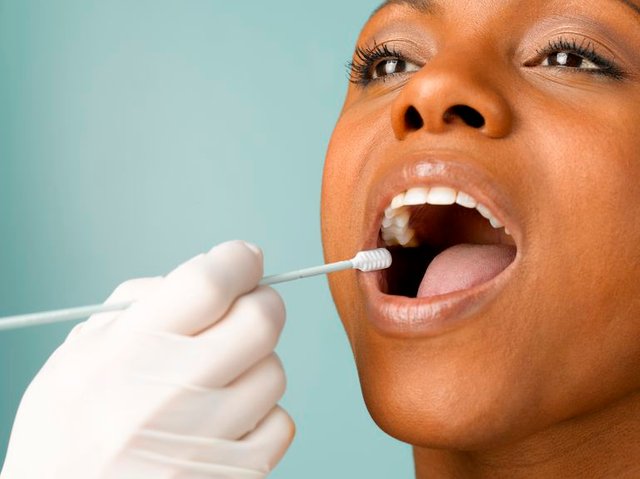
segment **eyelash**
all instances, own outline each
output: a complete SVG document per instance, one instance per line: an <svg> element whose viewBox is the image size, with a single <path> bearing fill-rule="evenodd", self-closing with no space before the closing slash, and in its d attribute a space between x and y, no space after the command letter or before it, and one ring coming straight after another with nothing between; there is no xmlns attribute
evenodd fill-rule
<svg viewBox="0 0 640 479"><path fill-rule="evenodd" d="M371 48L357 47L355 51L355 59L347 63L348 74L350 82L361 86L366 86L373 81L379 81L381 79L372 79L372 71L374 66L379 60L388 59L394 59L405 60L405 57L394 49L386 44L379 44ZM382 77L381 81L385 81L387 77Z"/></svg>
<svg viewBox="0 0 640 479"><path fill-rule="evenodd" d="M624 78L624 72L614 62L599 55L591 42L584 42L578 43L575 39L569 40L562 38L549 41L547 46L536 51L536 63L546 56L556 53L567 53L577 55L593 63L599 69L589 69L573 68L576 73L584 73L604 76L618 80ZM372 78L372 70L378 61L386 59L395 59L408 61L402 54L386 44L378 44L372 48L360 47L356 48L354 60L347 63L349 82L364 87L373 82L388 80L388 75L378 79ZM564 69L573 69L570 67L554 67ZM535 66L530 63L524 66Z"/></svg>

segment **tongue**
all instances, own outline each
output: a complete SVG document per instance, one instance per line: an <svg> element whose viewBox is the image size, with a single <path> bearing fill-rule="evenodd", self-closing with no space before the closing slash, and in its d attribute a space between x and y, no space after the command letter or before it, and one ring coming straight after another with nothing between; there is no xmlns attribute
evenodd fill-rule
<svg viewBox="0 0 640 479"><path fill-rule="evenodd" d="M488 281L496 276L506 268L514 259L516 252L516 247L508 245L485 245L459 244L447 249L435 257L429 265L420 285L417 297L426 297L444 294L473 287Z"/></svg>

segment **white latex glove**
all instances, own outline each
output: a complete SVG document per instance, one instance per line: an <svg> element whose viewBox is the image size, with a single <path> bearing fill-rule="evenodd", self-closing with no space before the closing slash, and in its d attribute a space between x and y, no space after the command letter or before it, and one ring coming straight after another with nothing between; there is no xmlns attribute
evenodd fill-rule
<svg viewBox="0 0 640 479"><path fill-rule="evenodd" d="M279 360L273 351L285 320L284 302L272 288L256 287L262 275L262 255L258 249L239 241L219 245L206 254L195 257L165 277L131 281L119 286L107 302L138 301L125 312L98 314L75 327L64 343L55 351L27 389L17 413L1 479L147 479L264 478L281 459L292 440L295 428L289 416L276 405L285 391L285 376Z"/></svg>

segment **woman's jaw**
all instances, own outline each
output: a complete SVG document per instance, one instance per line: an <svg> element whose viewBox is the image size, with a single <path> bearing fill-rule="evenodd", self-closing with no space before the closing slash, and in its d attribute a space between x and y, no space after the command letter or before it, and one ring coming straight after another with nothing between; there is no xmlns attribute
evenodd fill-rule
<svg viewBox="0 0 640 479"><path fill-rule="evenodd" d="M640 385L637 365L640 358L640 302L640 249L640 174L638 122L640 51L627 47L637 35L637 18L617 0L607 0L607 8L580 3L581 12L560 0L535 2L449 2L435 17L404 5L390 5L371 18L357 44L366 51L387 44L387 55L401 53L419 67L384 79L351 85L328 151L323 184L322 227L326 260L348 257L362 248L406 241L392 248L400 268L379 274L339 273L330 278L331 290L354 352L366 404L374 420L388 433L415 446L460 451L484 451L509 447L528 438L543 438L564 424L581 424L580 418L633 394ZM539 52L559 37L578 44L583 37L614 53L619 70L630 72L625 80L546 66ZM465 193L489 209L497 229L473 209L462 206L411 206L407 212L414 236L408 239L405 218L393 225L385 213L395 197L415 187L445 187ZM459 244L483 245L477 262L488 261L489 273L480 281L475 276L457 286L446 268L467 264L478 275L471 262L478 251L449 250ZM441 295L428 284L430 276L448 285ZM428 263L442 253L442 262L425 275ZM508 247L514 248L512 257L504 261Z"/></svg>

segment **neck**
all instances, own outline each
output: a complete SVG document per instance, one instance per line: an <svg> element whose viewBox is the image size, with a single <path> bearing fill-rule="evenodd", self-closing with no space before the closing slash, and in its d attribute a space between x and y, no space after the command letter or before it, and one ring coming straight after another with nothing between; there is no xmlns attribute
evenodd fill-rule
<svg viewBox="0 0 640 479"><path fill-rule="evenodd" d="M640 477L640 393L635 393L600 411L571 419L512 444L489 450L475 451L456 451L418 447L413 448L416 472L416 479L442 479L455 478L476 479L493 478L524 479L546 477Z"/></svg>

